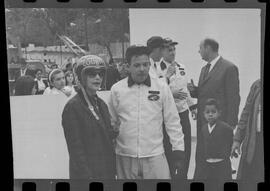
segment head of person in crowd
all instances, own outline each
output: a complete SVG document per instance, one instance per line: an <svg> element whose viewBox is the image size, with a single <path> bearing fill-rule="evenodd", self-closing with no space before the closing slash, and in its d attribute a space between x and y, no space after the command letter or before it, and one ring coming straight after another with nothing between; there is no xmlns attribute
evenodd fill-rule
<svg viewBox="0 0 270 191"><path fill-rule="evenodd" d="M162 59L162 54L164 46L164 39L162 37L158 36L154 36L150 38L147 41L147 46L149 50L150 54L149 54L152 59L156 62L160 61L161 57Z"/></svg>
<svg viewBox="0 0 270 191"><path fill-rule="evenodd" d="M150 65L149 54L149 49L145 46L129 46L131 47L127 48L125 56L128 64L128 67L130 76L134 82L139 84L145 81L149 74Z"/></svg>
<svg viewBox="0 0 270 191"><path fill-rule="evenodd" d="M35 95L37 90L36 84L33 77L27 75L19 77L16 81L15 87L15 91L14 95L16 96L31 95Z"/></svg>
<svg viewBox="0 0 270 191"><path fill-rule="evenodd" d="M95 55L88 55L81 57L78 62L76 69L76 74L78 78L80 85L85 89L89 96L90 95L95 95L96 93L100 88L106 72L106 67L105 63L103 59Z"/></svg>
<svg viewBox="0 0 270 191"><path fill-rule="evenodd" d="M37 80L41 80L42 76L42 70L40 69L36 69L35 77Z"/></svg>
<svg viewBox="0 0 270 191"><path fill-rule="evenodd" d="M65 70L68 71L72 71L73 69L72 63L68 63L67 65L66 63Z"/></svg>
<svg viewBox="0 0 270 191"><path fill-rule="evenodd" d="M68 86L73 86L74 84L75 79L74 78L73 72L68 70L65 74L65 79L67 87Z"/></svg>
<svg viewBox="0 0 270 191"><path fill-rule="evenodd" d="M59 69L53 69L50 73L48 79L51 86L59 90L62 90L65 86L65 76L63 71Z"/></svg>
<svg viewBox="0 0 270 191"><path fill-rule="evenodd" d="M177 42L176 42L169 38L165 38L164 41L164 47L163 52L162 56L163 54L163 58L166 62L173 63L171 62L175 61L176 50L175 46L179 43Z"/></svg>
<svg viewBox="0 0 270 191"><path fill-rule="evenodd" d="M36 70L32 68L27 68L25 72L25 75L28 75L34 78L36 77Z"/></svg>
<svg viewBox="0 0 270 191"><path fill-rule="evenodd" d="M52 71L53 69L57 69L58 67L58 65L56 64L52 64L51 67Z"/></svg>
<svg viewBox="0 0 270 191"><path fill-rule="evenodd" d="M125 62L119 62L121 63L117 64L117 68L121 78L122 79L128 76L128 66L126 65L129 65Z"/></svg>
<svg viewBox="0 0 270 191"><path fill-rule="evenodd" d="M212 98L211 98L207 100L206 101L204 107L204 116L206 120L211 126L215 124L216 123L218 119L221 114L221 112L219 104L217 100Z"/></svg>
<svg viewBox="0 0 270 191"><path fill-rule="evenodd" d="M199 53L200 53L202 59L208 62L212 61L212 60L218 56L219 45L217 41L213 39L207 38L202 41L201 41L199 49Z"/></svg>

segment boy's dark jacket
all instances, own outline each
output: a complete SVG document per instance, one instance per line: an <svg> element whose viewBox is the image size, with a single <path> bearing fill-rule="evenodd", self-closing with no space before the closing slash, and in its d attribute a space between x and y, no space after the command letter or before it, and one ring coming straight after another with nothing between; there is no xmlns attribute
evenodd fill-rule
<svg viewBox="0 0 270 191"><path fill-rule="evenodd" d="M70 99L66 105L62 114L62 123L70 157L69 165L70 171L70 179L114 179L115 175L115 157L113 145L113 133L110 122L110 115L106 104L99 98L97 98L99 110L101 114L99 114L100 119L98 122L88 108L85 100L81 91L79 90L77 95Z"/></svg>
<svg viewBox="0 0 270 191"><path fill-rule="evenodd" d="M209 158L222 159L229 159L231 151L231 149L233 141L233 129L228 124L221 121L217 121L215 128L213 130L210 135L208 128L208 124L205 124L202 129L203 138L204 142L205 158L205 160Z"/></svg>

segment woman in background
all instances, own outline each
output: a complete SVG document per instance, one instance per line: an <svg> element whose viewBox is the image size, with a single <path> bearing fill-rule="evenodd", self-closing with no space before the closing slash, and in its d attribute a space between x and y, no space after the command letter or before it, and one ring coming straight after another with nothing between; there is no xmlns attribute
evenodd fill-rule
<svg viewBox="0 0 270 191"><path fill-rule="evenodd" d="M75 81L74 76L72 72L73 71L67 71L65 74L66 87L65 88L70 91L71 91L71 95L75 95L76 93L75 89L74 88Z"/></svg>
<svg viewBox="0 0 270 191"><path fill-rule="evenodd" d="M41 69L37 69L35 75L35 80L37 87L37 93L35 94L43 94L44 90L46 89L48 85L47 84L42 78L42 71Z"/></svg>
<svg viewBox="0 0 270 191"><path fill-rule="evenodd" d="M31 95L35 95L37 90L36 84L34 78L28 75L27 75L19 77L16 81L15 88L15 90L14 95L16 96Z"/></svg>

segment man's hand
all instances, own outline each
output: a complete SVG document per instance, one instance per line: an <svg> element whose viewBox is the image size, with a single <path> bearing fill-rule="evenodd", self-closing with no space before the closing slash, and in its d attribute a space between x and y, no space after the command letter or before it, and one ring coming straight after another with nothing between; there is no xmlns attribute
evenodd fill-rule
<svg viewBox="0 0 270 191"><path fill-rule="evenodd" d="M172 174L174 179L178 179L182 177L183 175L182 171L184 167L185 154L184 151L176 150L174 151L173 152L174 166L173 170L174 169Z"/></svg>
<svg viewBox="0 0 270 191"><path fill-rule="evenodd" d="M182 91L182 89L179 90L173 93L173 97L180 100L185 100L188 96L188 94Z"/></svg>
<svg viewBox="0 0 270 191"><path fill-rule="evenodd" d="M175 64L176 63L173 63L169 65L167 70L166 77L167 78L169 79L172 75L176 73Z"/></svg>
<svg viewBox="0 0 270 191"><path fill-rule="evenodd" d="M239 154L240 155L241 154L240 147L240 143L236 141L234 141L232 146L231 153L231 157L233 157L237 158Z"/></svg>
<svg viewBox="0 0 270 191"><path fill-rule="evenodd" d="M196 91L195 90L196 86L195 85L192 79L191 78L191 82L187 84L187 87L190 92Z"/></svg>
<svg viewBox="0 0 270 191"><path fill-rule="evenodd" d="M197 109L192 109L194 110L191 110L192 119L195 120L197 120Z"/></svg>

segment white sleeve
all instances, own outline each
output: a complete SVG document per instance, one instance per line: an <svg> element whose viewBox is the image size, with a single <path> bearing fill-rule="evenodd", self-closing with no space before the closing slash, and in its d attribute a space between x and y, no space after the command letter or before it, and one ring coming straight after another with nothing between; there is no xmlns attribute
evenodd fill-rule
<svg viewBox="0 0 270 191"><path fill-rule="evenodd" d="M118 116L116 110L118 103L116 93L114 90L113 86L111 89L110 96L108 102L108 107L111 118L111 124L114 128L118 123L119 126L119 121Z"/></svg>
<svg viewBox="0 0 270 191"><path fill-rule="evenodd" d="M165 127L170 139L170 143L172 144L172 150L179 150L184 151L184 135L182 131L182 127L180 123L180 118L170 89L169 86L164 86L163 105L163 116Z"/></svg>

